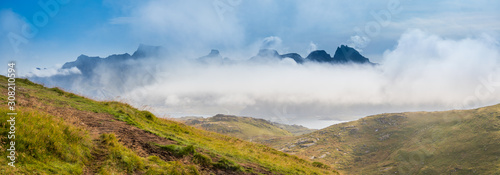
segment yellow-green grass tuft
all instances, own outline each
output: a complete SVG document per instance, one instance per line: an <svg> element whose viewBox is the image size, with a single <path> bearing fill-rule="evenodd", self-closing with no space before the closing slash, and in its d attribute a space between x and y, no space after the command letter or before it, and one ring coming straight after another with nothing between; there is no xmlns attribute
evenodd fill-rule
<svg viewBox="0 0 500 175"><path fill-rule="evenodd" d="M84 129L68 125L59 119L43 112L20 108L15 117L15 139L11 140L7 137L11 125L5 121L9 120L11 116L4 115L0 116L2 123L0 129L1 149L5 150L8 148L10 141L14 141L17 154L16 158L15 168L7 165L10 160L4 158L10 153L6 151L1 151L0 168L0 174L16 174L20 173L31 174L81 174L85 165L89 161L91 148L91 140L88 134ZM0 113L5 114L11 112L2 107Z"/></svg>

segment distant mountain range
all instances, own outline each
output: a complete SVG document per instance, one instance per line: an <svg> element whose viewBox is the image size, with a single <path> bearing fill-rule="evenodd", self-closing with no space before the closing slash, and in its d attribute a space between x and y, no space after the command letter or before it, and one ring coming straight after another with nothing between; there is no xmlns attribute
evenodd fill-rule
<svg viewBox="0 0 500 175"><path fill-rule="evenodd" d="M92 57L85 55L81 55L74 61L65 63L62 67L62 69L69 69L73 67L78 68L81 72L83 76L87 77L91 76L95 73L99 73L100 72L95 72L96 68L99 68L99 66L105 66L112 69L117 68L121 70L127 69L126 64L122 63L132 60L139 60L143 58L156 57L160 56L162 52L162 47L158 46L149 46L141 44L135 52L131 55L127 53L123 54L117 54L111 55L105 58L97 57Z"/></svg>
<svg viewBox="0 0 500 175"><path fill-rule="evenodd" d="M79 74L74 73L58 74L51 76L36 76L36 74L31 75L29 79L35 82L43 84L49 87L57 87L91 97L108 98L116 97L130 89L147 85L153 82L158 69L159 62L165 61L168 58L166 50L160 46L150 46L141 44L135 52L131 55L127 53L111 55L105 58L95 56L79 55L75 61L67 62L60 68L59 72L64 72L75 68L79 70ZM299 64L303 64L309 62L314 62L324 64L361 64L376 65L367 58L354 49L345 45L341 45L336 51L333 57L323 50L317 50L312 52L305 58L296 53L279 54L276 50L268 49L260 49L256 56L251 57L248 62L290 59ZM195 59L195 61L205 64L218 64L233 63L237 61L222 56L218 50L213 49L208 55ZM45 68L38 68L34 71L45 71Z"/></svg>
<svg viewBox="0 0 500 175"><path fill-rule="evenodd" d="M123 54L117 54L111 55L105 58L88 56L83 54L77 57L75 61L65 63L60 70L68 70L76 68L81 72L78 74L58 74L47 77L38 76L34 75L27 78L33 81L49 87L59 87L66 90L87 96L107 99L111 99L118 96L122 93L134 88L144 86L150 84L154 79L154 75L158 71L155 64L151 64L151 59L159 60L160 56L165 54L165 50L159 46L140 45L136 51L131 55L127 53ZM37 70L45 70L38 67Z"/></svg>
<svg viewBox="0 0 500 175"><path fill-rule="evenodd" d="M249 61L267 60L275 58L280 60L288 58L294 60L296 63L301 64L308 62L328 63L333 64L347 64L351 63L358 64L367 64L376 65L367 58L361 55L358 51L353 48L349 47L345 45L340 45L342 46L338 47L333 57L324 50L316 50L311 52L307 57L303 58L300 54L296 53L289 53L280 55L277 50L269 49L260 49L257 55L250 58ZM212 50L208 55L200 58L198 59L204 61L211 60L227 60L227 58L223 59L218 50Z"/></svg>

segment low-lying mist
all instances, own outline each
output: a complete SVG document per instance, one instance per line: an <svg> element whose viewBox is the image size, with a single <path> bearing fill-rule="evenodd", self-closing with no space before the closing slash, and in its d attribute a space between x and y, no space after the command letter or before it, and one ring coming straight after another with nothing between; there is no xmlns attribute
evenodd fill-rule
<svg viewBox="0 0 500 175"><path fill-rule="evenodd" d="M130 61L128 69L120 73L113 69L102 67L91 80L111 95L103 97L86 91L94 90L88 80L78 79L65 79L72 82L66 87L72 91L98 98L123 100L137 107L146 106L157 114L173 117L191 115L199 115L210 116L218 113L239 115L263 118L278 122L290 124L301 124L305 126L316 128L324 127L337 121L353 120L368 115L380 113L431 110L465 109L500 103L500 51L498 42L485 35L473 38L457 39L450 39L428 34L419 30L412 30L403 34L394 48L389 48L383 55L382 61L376 66L364 64L333 64L309 62L298 64L291 59L261 61L228 61L204 63L167 54L159 59L149 59ZM116 74L127 74L126 79L116 80ZM229 56L232 60L242 60L246 58L233 58Z"/></svg>

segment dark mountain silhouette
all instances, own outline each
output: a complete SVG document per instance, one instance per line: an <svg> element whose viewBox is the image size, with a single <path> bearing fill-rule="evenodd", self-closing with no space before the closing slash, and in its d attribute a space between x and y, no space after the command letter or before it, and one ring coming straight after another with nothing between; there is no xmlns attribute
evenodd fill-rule
<svg viewBox="0 0 500 175"><path fill-rule="evenodd" d="M220 56L220 52L218 50L212 49L210 53L208 53L210 54L206 56L210 57L219 57Z"/></svg>
<svg viewBox="0 0 500 175"><path fill-rule="evenodd" d="M346 63L350 62L354 63L358 63L362 64L367 63L374 64L370 62L369 59L361 55L358 51L353 48L344 45L340 45L342 46L338 47L333 58L333 61L339 63Z"/></svg>
<svg viewBox="0 0 500 175"><path fill-rule="evenodd" d="M216 63L221 64L230 63L231 61L230 59L226 58L224 58L221 56L219 51L215 49L212 49L208 55L198 58L197 60L202 63Z"/></svg>
<svg viewBox="0 0 500 175"><path fill-rule="evenodd" d="M310 53L306 58L306 60L311 61L323 63L340 64L350 63L363 64L374 64L369 61L369 59L361 55L358 51L353 48L349 47L345 45L340 45L342 46L338 47L333 57L330 56L326 51L322 50L317 50Z"/></svg>
<svg viewBox="0 0 500 175"><path fill-rule="evenodd" d="M98 66L105 65L110 68L113 68L126 70L122 63L128 60L135 60L148 57L157 57L161 54L162 48L159 46L150 46L141 44L135 52L131 55L127 53L123 54L117 54L111 55L105 58L97 57L92 57L85 55L81 55L74 61L65 63L62 67L62 69L69 69L75 67L79 69L83 76L88 77L93 75L94 71Z"/></svg>
<svg viewBox="0 0 500 175"><path fill-rule="evenodd" d="M283 60L281 59L289 58L293 59L296 62L300 64L304 62L304 58L302 58L299 54L295 53L289 53L282 55L279 54L276 50L270 49L260 49L258 54L250 59L251 60L266 60L270 58L277 58Z"/></svg>
<svg viewBox="0 0 500 175"><path fill-rule="evenodd" d="M127 53L121 54L116 54L103 58L95 56L79 55L75 61L65 63L59 71L63 73L47 77L30 76L29 79L36 82L51 87L57 86L67 90L78 92L85 95L93 97L115 97L133 88L145 86L154 82L156 73L163 69L159 66L158 62L162 61L165 49L159 46L150 46L141 44L135 52L131 55ZM279 54L278 51L271 49L261 49L256 56L250 58L250 61L262 61L292 59L298 64L302 64L306 62L313 62L329 64L372 64L369 59L363 56L357 50L343 45L338 47L333 57L324 50L317 50L312 52L305 58L296 53ZM202 64L231 64L235 62L226 57L222 57L218 50L212 49L208 55L198 58L197 61ZM79 72L69 71L67 70L77 68Z"/></svg>
<svg viewBox="0 0 500 175"><path fill-rule="evenodd" d="M330 55L326 51L322 50L318 50L311 52L306 58L306 60L311 61L322 63L326 62L331 63L335 63Z"/></svg>
<svg viewBox="0 0 500 175"><path fill-rule="evenodd" d="M322 63L339 64L345 64L349 63L360 64L372 64L369 59L361 55L358 51L353 48L344 45L340 45L342 46L338 47L333 57L324 50L317 50L313 51L305 58L296 53L289 53L281 55L275 50L271 49L260 49L257 55L251 58L250 60L268 60L274 58L284 59L285 58L291 58L297 63L301 64L307 61Z"/></svg>
<svg viewBox="0 0 500 175"><path fill-rule="evenodd" d="M268 49L260 49L258 55L256 56L263 57L278 57L280 56L278 52L276 50Z"/></svg>
<svg viewBox="0 0 500 175"><path fill-rule="evenodd" d="M141 44L135 52L131 55L127 53L111 55L105 58L95 56L79 55L75 61L65 63L60 70L71 69L76 67L80 72L79 74L61 74L48 77L42 77L32 76L28 78L35 82L44 84L49 87L59 87L71 91L80 93L88 96L102 98L110 98L118 96L122 93L133 88L144 86L151 83L155 80L153 75L156 74L157 69L156 64L150 64L150 61L159 61L159 57L164 51L163 47L155 46L150 46Z"/></svg>
<svg viewBox="0 0 500 175"><path fill-rule="evenodd" d="M164 51L162 47L160 46L152 46L148 45L140 44L137 50L133 53L132 58L136 58L151 57L156 57L160 56L160 54Z"/></svg>

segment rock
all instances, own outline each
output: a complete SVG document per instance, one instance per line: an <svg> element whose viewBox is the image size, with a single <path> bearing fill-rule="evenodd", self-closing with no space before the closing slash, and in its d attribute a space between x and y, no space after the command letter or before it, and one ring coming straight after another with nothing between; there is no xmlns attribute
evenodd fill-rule
<svg viewBox="0 0 500 175"><path fill-rule="evenodd" d="M300 145L300 147L305 148L315 145L317 143L310 143L308 144L304 144Z"/></svg>
<svg viewBox="0 0 500 175"><path fill-rule="evenodd" d="M358 133L359 129L357 128L353 128L349 130L349 134L352 135Z"/></svg>
<svg viewBox="0 0 500 175"><path fill-rule="evenodd" d="M301 145L302 144L315 143L316 141L317 140L306 138L303 138L299 139L296 143L296 144Z"/></svg>
<svg viewBox="0 0 500 175"><path fill-rule="evenodd" d="M378 138L381 142L382 141L389 139L391 134L384 134L386 135L382 135L382 136Z"/></svg>
<svg viewBox="0 0 500 175"><path fill-rule="evenodd" d="M392 126L397 126L399 122L402 122L400 121L406 118L406 117L399 115L395 115L393 116L389 116L377 118L374 120L380 123L380 124Z"/></svg>

